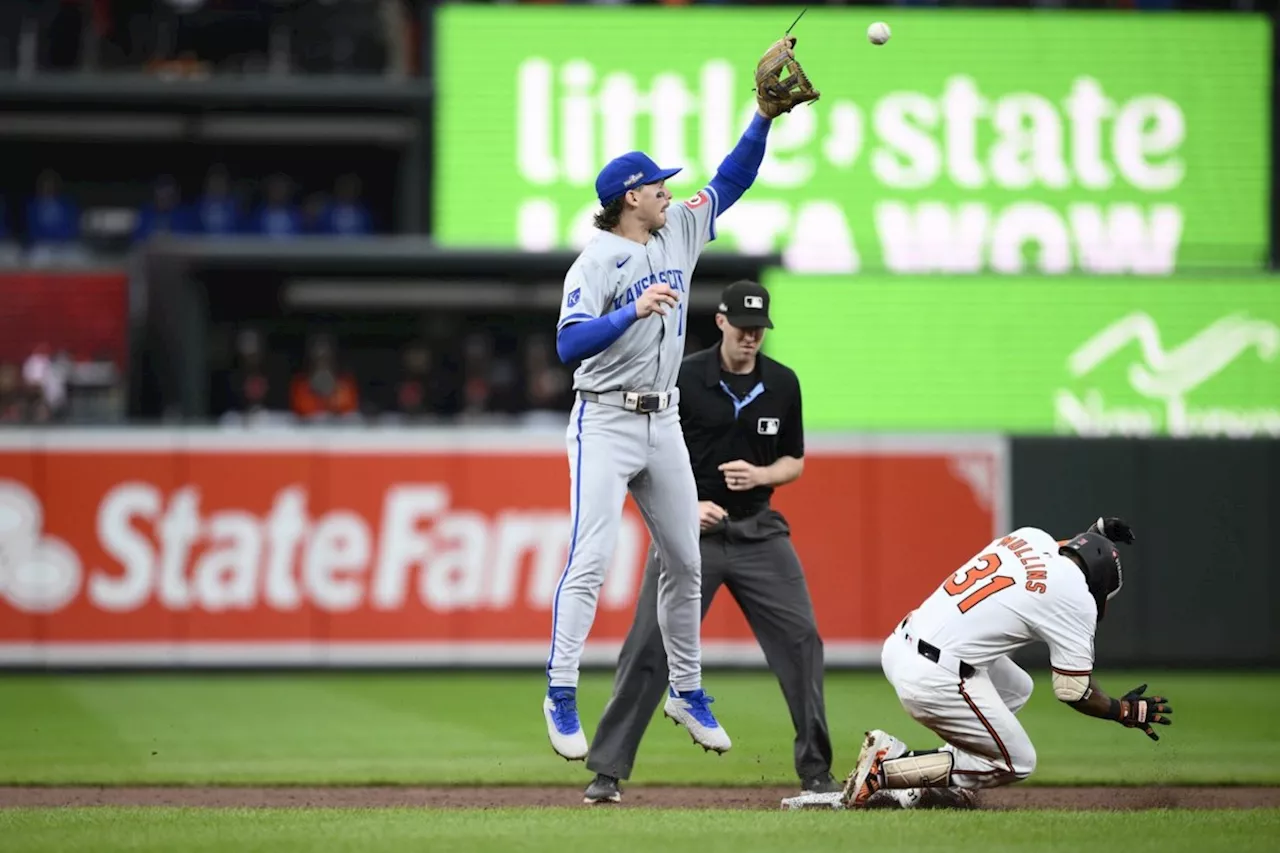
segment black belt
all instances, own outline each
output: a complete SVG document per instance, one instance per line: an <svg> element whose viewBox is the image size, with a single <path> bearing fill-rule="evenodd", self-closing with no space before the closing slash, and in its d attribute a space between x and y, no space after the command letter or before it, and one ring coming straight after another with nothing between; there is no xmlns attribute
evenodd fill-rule
<svg viewBox="0 0 1280 853"><path fill-rule="evenodd" d="M769 501L744 505L733 504L729 502L722 504L730 519L735 521L749 518L759 514L770 508Z"/></svg>
<svg viewBox="0 0 1280 853"><path fill-rule="evenodd" d="M937 664L940 657L940 650L936 647L923 640L918 640L917 647L919 654ZM972 678L977 672L974 667L962 661L960 661L958 673L961 678L968 679Z"/></svg>
<svg viewBox="0 0 1280 853"><path fill-rule="evenodd" d="M932 662L939 663L941 654L937 647L923 640L917 640L916 648L919 654ZM961 678L968 679L973 677L976 673L976 668L960 660L958 670ZM910 614L899 624L899 630L903 631L908 641L912 638L906 630L910 618Z"/></svg>

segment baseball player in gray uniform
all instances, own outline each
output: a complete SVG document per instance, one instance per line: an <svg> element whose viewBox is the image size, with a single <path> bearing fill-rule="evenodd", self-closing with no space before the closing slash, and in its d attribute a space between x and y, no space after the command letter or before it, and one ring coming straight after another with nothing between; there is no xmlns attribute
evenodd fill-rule
<svg viewBox="0 0 1280 853"><path fill-rule="evenodd" d="M824 651L803 569L791 541L789 522L770 503L775 490L799 478L804 470L804 432L800 380L791 369L759 352L768 328L770 294L756 282L744 280L725 287L715 320L723 336L714 346L684 358L677 387L681 390L680 417L698 489L702 563L702 607L705 614L721 587L727 589L741 609L781 687L794 725L794 765L805 792L840 792L841 786L831 774L832 752L824 700ZM620 780L631 776L642 737L663 695L667 674L655 613L659 561L651 547L632 627L619 655L613 693L593 737L586 766L597 774L584 793L586 804L621 802Z"/></svg>
<svg viewBox="0 0 1280 853"><path fill-rule="evenodd" d="M589 747L576 709L579 661L594 618L606 566L615 549L623 504L628 490L636 501L662 559L656 607L670 677L663 713L688 729L695 743L722 754L732 743L708 706L713 700L701 688L701 568L697 490L679 420L677 379L685 347L687 299L693 271L706 244L715 238L715 220L752 184L764 154L771 117L759 110L733 151L722 162L714 178L692 198L674 205L665 183L679 168L661 168L641 151L627 152L608 163L597 176L596 191L602 208L594 220L598 231L567 272L557 331L557 350L564 363L582 359L573 377L576 396L567 431L572 529L568 560L553 597L552 644L547 662L548 690L542 707L553 750L568 760L585 760Z"/></svg>

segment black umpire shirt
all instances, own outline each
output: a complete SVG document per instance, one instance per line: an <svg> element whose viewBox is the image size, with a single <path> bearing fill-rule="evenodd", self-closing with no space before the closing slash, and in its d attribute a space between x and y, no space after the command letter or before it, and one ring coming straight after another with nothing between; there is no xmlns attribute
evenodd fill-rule
<svg viewBox="0 0 1280 853"><path fill-rule="evenodd" d="M699 501L714 501L734 518L745 518L767 507L774 488L763 486L743 492L729 491L718 465L739 459L761 467L770 465L784 455L803 459L804 447L800 383L791 369L759 353L753 370L750 374L733 374L722 369L719 343L683 359L678 379L680 421L691 459Z"/></svg>

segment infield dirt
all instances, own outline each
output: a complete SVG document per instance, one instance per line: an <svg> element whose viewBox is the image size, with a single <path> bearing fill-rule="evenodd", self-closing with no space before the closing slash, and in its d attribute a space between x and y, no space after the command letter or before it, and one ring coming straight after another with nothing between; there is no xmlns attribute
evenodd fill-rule
<svg viewBox="0 0 1280 853"><path fill-rule="evenodd" d="M173 807L372 808L445 808L456 809L575 806L581 804L581 788L555 787L399 787L395 786L343 787L232 787L0 786L0 807L163 806ZM1136 810L1166 808L1211 809L1280 808L1280 787L1047 787L1027 786L988 790L979 795L979 808L1004 810L1021 809ZM624 787L622 806L599 806L595 808L725 809L754 810L779 809L781 799L798 793L795 787Z"/></svg>

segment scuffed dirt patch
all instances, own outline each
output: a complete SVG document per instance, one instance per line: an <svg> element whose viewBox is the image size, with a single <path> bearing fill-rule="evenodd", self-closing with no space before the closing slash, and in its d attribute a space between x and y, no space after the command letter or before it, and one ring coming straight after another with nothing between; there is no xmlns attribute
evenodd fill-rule
<svg viewBox="0 0 1280 853"><path fill-rule="evenodd" d="M581 788L556 787L142 787L88 786L68 787L0 786L0 807L155 806L212 808L245 807L299 808L424 808L485 809L515 807L560 807L581 805ZM1040 809L1113 810L1280 808L1280 787L1060 787L1013 786L981 793L980 808L1005 810ZM623 787L623 808L777 810L781 799L799 793L793 788L637 787Z"/></svg>

